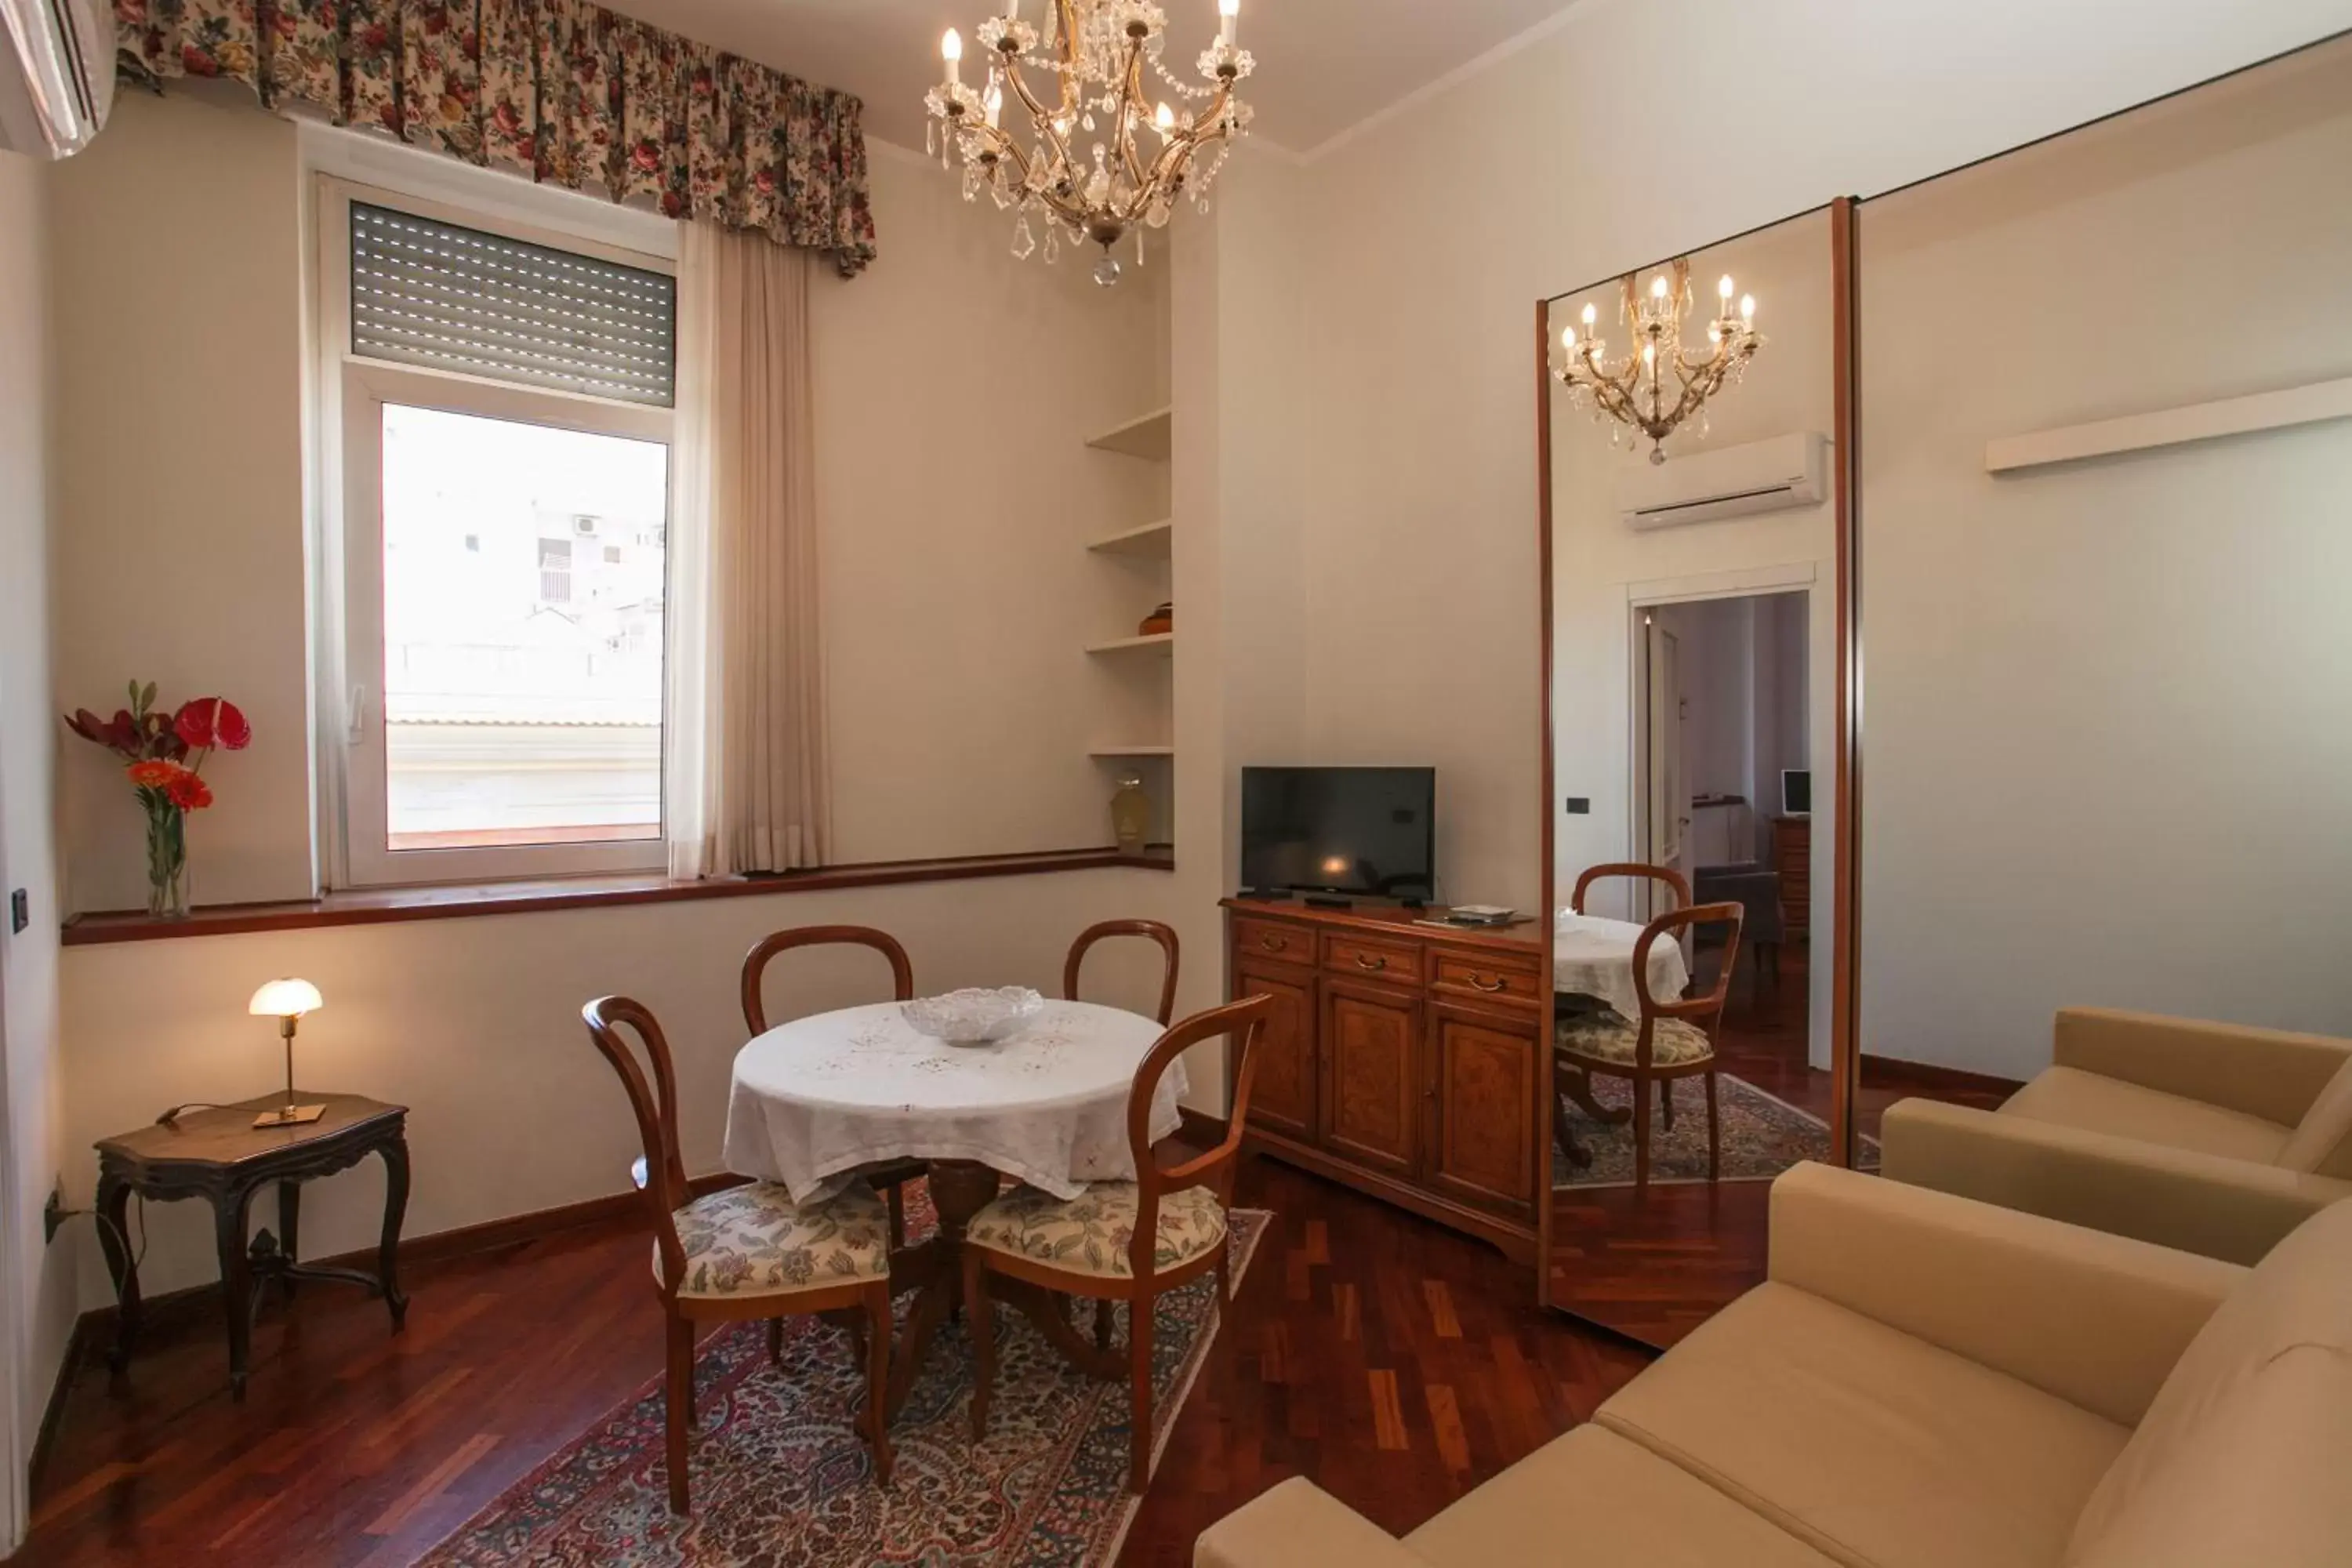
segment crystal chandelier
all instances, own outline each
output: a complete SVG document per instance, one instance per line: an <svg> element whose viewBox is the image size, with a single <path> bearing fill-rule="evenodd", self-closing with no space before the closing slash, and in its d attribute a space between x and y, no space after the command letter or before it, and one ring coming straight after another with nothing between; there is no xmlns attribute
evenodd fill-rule
<svg viewBox="0 0 2352 1568"><path fill-rule="evenodd" d="M1635 347L1613 362L1596 331L1597 308L1588 303L1581 311L1583 336L1571 325L1562 332L1563 361L1554 371L1572 397L1590 397L1597 418L1606 416L1637 430L1652 441L1651 463L1665 462L1662 442L1728 384L1736 385L1765 340L1754 331L1755 299L1742 296L1734 313L1734 282L1727 274L1718 281L1719 313L1707 326L1708 351L1702 354L1685 351L1681 328L1693 309L1689 259L1681 258L1653 279L1646 296L1639 290L1633 274L1622 279L1621 319L1631 325Z"/></svg>
<svg viewBox="0 0 2352 1568"><path fill-rule="evenodd" d="M1122 271L1112 248L1132 232L1141 264L1144 229L1163 226L1188 187L1202 211L1234 138L1247 132L1252 111L1233 92L1255 62L1235 42L1239 0L1219 0L1221 35L1196 60L1204 86L1180 80L1162 62L1166 14L1150 0L1047 0L1046 37L1019 16L1024 0L1003 0L1005 14L982 21L975 36L992 54L983 88L961 81L962 37L951 28L941 41L947 78L927 95L929 148L949 167L961 155L966 201L986 191L999 208L1015 210L1013 253L1024 259L1038 247L1033 218L1045 224L1045 259L1054 261L1066 237L1072 245L1091 241L1104 249L1092 275L1099 285L1116 284ZM1147 77L1154 78L1190 106L1184 113L1147 93ZM1003 121L1008 95L1025 124L1008 130ZM1042 98L1027 79L1031 69L1045 83Z"/></svg>

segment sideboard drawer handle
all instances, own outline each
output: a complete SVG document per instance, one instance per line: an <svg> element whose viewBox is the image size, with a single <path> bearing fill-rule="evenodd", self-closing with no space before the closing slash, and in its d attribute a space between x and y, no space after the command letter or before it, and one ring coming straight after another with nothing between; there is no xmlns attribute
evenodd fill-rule
<svg viewBox="0 0 2352 1568"><path fill-rule="evenodd" d="M1475 989L1486 993L1499 993L1507 989L1507 982L1501 979L1497 979L1490 983L1483 979L1474 972L1469 976L1469 983Z"/></svg>
<svg viewBox="0 0 2352 1568"><path fill-rule="evenodd" d="M1360 968L1371 971L1385 970L1388 961L1384 956L1369 958L1360 953L1355 956L1355 962Z"/></svg>
<svg viewBox="0 0 2352 1568"><path fill-rule="evenodd" d="M1262 936L1262 946L1270 951L1279 951L1286 945L1285 939L1276 934L1268 933Z"/></svg>

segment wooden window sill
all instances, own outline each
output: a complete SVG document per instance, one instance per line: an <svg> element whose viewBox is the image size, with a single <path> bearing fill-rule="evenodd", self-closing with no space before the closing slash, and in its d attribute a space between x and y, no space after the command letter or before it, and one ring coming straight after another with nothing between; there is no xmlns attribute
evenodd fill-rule
<svg viewBox="0 0 2352 1568"><path fill-rule="evenodd" d="M309 900L198 907L184 920L158 920L142 911L93 912L76 916L62 926L61 942L67 946L327 927L436 920L737 897L761 897L878 886L1049 873L1122 867L1172 871L1173 852L1161 846L1131 855L1112 847L848 865L793 873L678 881L658 874L340 890Z"/></svg>

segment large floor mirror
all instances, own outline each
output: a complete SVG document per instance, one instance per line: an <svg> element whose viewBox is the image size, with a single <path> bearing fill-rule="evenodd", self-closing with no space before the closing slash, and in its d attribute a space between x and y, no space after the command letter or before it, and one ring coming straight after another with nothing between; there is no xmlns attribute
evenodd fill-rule
<svg viewBox="0 0 2352 1568"><path fill-rule="evenodd" d="M1539 313L1550 598L1548 875L1554 957L1546 1296L1551 1303L1652 1343L1668 1344L1760 1276L1769 1180L1800 1159L1843 1161L1849 1110L1837 1057L1835 861L1840 658L1841 360L1850 211L1827 207L1552 298Z"/></svg>

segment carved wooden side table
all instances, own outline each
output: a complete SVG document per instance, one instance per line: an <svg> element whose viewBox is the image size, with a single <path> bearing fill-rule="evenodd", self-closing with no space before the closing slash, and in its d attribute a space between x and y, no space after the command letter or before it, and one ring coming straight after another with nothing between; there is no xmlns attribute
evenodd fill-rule
<svg viewBox="0 0 2352 1568"><path fill-rule="evenodd" d="M110 1362L118 1373L126 1368L142 1314L135 1258L127 1248L126 1210L132 1193L155 1200L203 1197L213 1205L227 1323L233 1398L244 1399L253 1319L269 1282L278 1281L289 1297L298 1279L336 1280L361 1286L386 1300L395 1332L403 1326L407 1300L397 1285L395 1256L410 1184L404 1108L357 1096L308 1093L302 1099L326 1107L318 1121L279 1128L255 1128L255 1115L278 1107L284 1096L270 1095L232 1105L199 1110L97 1142L100 1163L97 1199L100 1237L120 1300L118 1336ZM370 1154L380 1155L386 1169L386 1195L376 1273L299 1262L299 1184L353 1166ZM276 1184L279 1237L265 1230L247 1243L247 1217L254 1194Z"/></svg>

